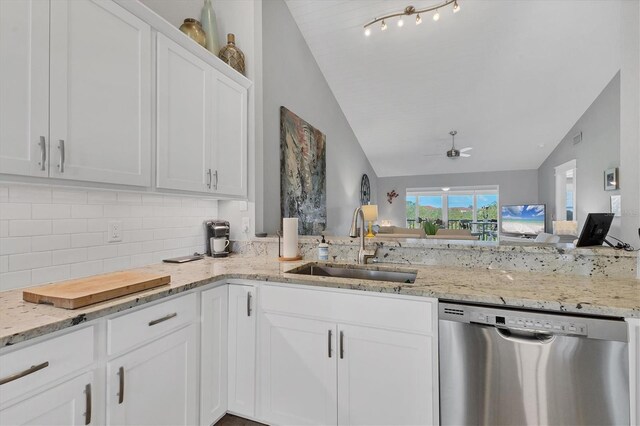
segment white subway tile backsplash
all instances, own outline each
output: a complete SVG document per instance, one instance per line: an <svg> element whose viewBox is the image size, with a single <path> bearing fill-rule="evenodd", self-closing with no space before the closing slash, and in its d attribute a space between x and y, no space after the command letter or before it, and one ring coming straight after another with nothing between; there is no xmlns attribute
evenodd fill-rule
<svg viewBox="0 0 640 426"><path fill-rule="evenodd" d="M31 284L31 270L23 270L25 271L10 272L4 273L0 273L0 291L10 290L11 289L27 287Z"/></svg>
<svg viewBox="0 0 640 426"><path fill-rule="evenodd" d="M98 246L104 244L104 235L101 231L96 233L87 233L71 234L71 247L77 248L80 247L85 247Z"/></svg>
<svg viewBox="0 0 640 426"><path fill-rule="evenodd" d="M53 252L53 265L57 265L75 263L82 262L87 260L87 248L74 248L72 249L58 250Z"/></svg>
<svg viewBox="0 0 640 426"><path fill-rule="evenodd" d="M101 245L103 246L89 247L87 250L88 259L91 260L105 259L119 256L118 255L118 249L117 245Z"/></svg>
<svg viewBox="0 0 640 426"><path fill-rule="evenodd" d="M0 242L0 255L18 254L23 253L27 253L31 252L31 237L14 237L12 238L3 238Z"/></svg>
<svg viewBox="0 0 640 426"><path fill-rule="evenodd" d="M87 192L85 191L72 189L52 188L52 202L58 204L56 203L65 204L87 204Z"/></svg>
<svg viewBox="0 0 640 426"><path fill-rule="evenodd" d="M63 234L80 233L87 232L87 219L62 219L60 220L53 220L53 234Z"/></svg>
<svg viewBox="0 0 640 426"><path fill-rule="evenodd" d="M124 256L120 257L106 259L103 261L104 267L104 273L109 272L123 270L131 267L131 256Z"/></svg>
<svg viewBox="0 0 640 426"><path fill-rule="evenodd" d="M70 279L70 265L62 265L56 266L33 269L31 276L31 285L37 285L44 284Z"/></svg>
<svg viewBox="0 0 640 426"><path fill-rule="evenodd" d="M71 206L63 204L31 204L32 218L35 219L65 219L71 217Z"/></svg>
<svg viewBox="0 0 640 426"><path fill-rule="evenodd" d="M204 251L205 243L203 221L218 217L217 201L188 196L156 194L24 184L0 184L0 290L16 288L141 266L161 261L162 259ZM122 242L106 243L107 223L113 220L121 221Z"/></svg>
<svg viewBox="0 0 640 426"><path fill-rule="evenodd" d="M9 186L9 201L19 203L50 203L52 199L52 192L51 188L46 186L24 185L17 184Z"/></svg>
<svg viewBox="0 0 640 426"><path fill-rule="evenodd" d="M52 227L52 220L9 220L9 236L13 237L24 236L47 235L51 233Z"/></svg>
<svg viewBox="0 0 640 426"><path fill-rule="evenodd" d="M69 265L70 269L70 277L71 279L93 275L100 274L104 272L103 265L103 260L93 260L95 261L82 262Z"/></svg>
<svg viewBox="0 0 640 426"><path fill-rule="evenodd" d="M35 253L14 254L9 256L9 271L13 272L14 271L26 270L50 266L52 259L52 252L37 252Z"/></svg>
<svg viewBox="0 0 640 426"><path fill-rule="evenodd" d="M48 251L55 250L66 249L71 247L71 240L70 235L64 234L62 235L57 235L37 236L31 237L31 251L37 252L40 251Z"/></svg>
<svg viewBox="0 0 640 426"><path fill-rule="evenodd" d="M103 217L104 205L96 205L88 204L86 205L73 205L71 208L71 218L98 218Z"/></svg>
<svg viewBox="0 0 640 426"><path fill-rule="evenodd" d="M31 204L15 203L0 203L0 219L10 220L13 219L31 219Z"/></svg>

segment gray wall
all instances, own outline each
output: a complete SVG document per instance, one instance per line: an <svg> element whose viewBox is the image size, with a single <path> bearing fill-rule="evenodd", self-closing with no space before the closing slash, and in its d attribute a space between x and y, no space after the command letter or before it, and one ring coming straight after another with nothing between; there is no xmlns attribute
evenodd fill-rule
<svg viewBox="0 0 640 426"><path fill-rule="evenodd" d="M283 0L271 0L262 3L263 46L264 180L264 231L272 233L280 228L280 160L279 156L280 134L280 107L284 106L324 133L327 141L327 234L344 235L348 233L352 212L359 203L359 193L361 174L368 173L372 186L372 194L375 195L377 178L343 113Z"/></svg>
<svg viewBox="0 0 640 426"><path fill-rule="evenodd" d="M538 180L537 170L525 170L521 171L506 171L471 173L386 177L378 178L379 220L391 220L394 226L405 226L405 201L407 188L447 187L493 185L499 185L499 201L501 205L513 204L538 203ZM386 193L394 189L400 195L393 200L393 204L388 204Z"/></svg>
<svg viewBox="0 0 640 426"><path fill-rule="evenodd" d="M539 201L547 204L548 210L551 214L547 215L547 229L551 229L552 214L555 218L555 167L568 161L576 159L577 187L576 200L578 227L580 231L589 212L610 212L610 196L619 194L619 191L604 191L603 174L606 169L620 166L620 72L608 84L592 104L538 169ZM615 218L610 233L620 239L620 218ZM574 145L572 136L581 131L583 136L582 142ZM626 184L621 178L621 185Z"/></svg>

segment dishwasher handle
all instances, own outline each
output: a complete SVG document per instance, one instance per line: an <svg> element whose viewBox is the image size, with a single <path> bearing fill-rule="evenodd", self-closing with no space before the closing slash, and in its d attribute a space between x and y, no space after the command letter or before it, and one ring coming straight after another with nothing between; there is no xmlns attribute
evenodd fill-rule
<svg viewBox="0 0 640 426"><path fill-rule="evenodd" d="M514 342L520 343L537 344L547 344L553 342L557 336L546 332L525 330L516 328L498 327L494 327L497 334L504 339Z"/></svg>

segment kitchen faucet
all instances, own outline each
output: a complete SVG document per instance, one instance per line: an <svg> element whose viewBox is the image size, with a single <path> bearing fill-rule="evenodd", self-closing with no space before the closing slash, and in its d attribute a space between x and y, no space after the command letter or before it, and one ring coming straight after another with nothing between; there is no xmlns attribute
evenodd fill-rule
<svg viewBox="0 0 640 426"><path fill-rule="evenodd" d="M364 214L361 207L357 207L354 212L350 232L350 237L354 238L358 237L358 217L360 217L360 230L359 228L360 236L360 247L358 253L357 264L367 264L368 259L375 258L376 254L377 248L370 250L365 249L365 233Z"/></svg>

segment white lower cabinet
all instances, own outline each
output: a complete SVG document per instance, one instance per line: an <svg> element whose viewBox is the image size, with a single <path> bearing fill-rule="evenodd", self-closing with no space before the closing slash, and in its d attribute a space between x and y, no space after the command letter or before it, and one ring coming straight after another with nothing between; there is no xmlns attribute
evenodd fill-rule
<svg viewBox="0 0 640 426"><path fill-rule="evenodd" d="M192 425L196 423L198 414L197 385L196 326L193 324L173 332L133 351L107 362L107 425Z"/></svg>
<svg viewBox="0 0 640 426"><path fill-rule="evenodd" d="M277 314L266 314L261 317L261 338L260 359L262 418L270 424L318 425L335 425L337 421L337 402L336 323Z"/></svg>
<svg viewBox="0 0 640 426"><path fill-rule="evenodd" d="M261 287L262 314L260 318L259 358L261 420L274 424L319 425L425 425L438 424L437 331L437 303L436 299L398 298L373 296L353 293L281 287L276 285ZM304 312L315 317L305 317Z"/></svg>
<svg viewBox="0 0 640 426"><path fill-rule="evenodd" d="M434 423L433 387L439 385L433 376L434 353L437 349L437 345L430 336L351 325L338 325L338 425L425 425Z"/></svg>
<svg viewBox="0 0 640 426"><path fill-rule="evenodd" d="M630 425L640 425L640 319L636 318L627 318L626 320L629 326L629 374L630 396Z"/></svg>
<svg viewBox="0 0 640 426"><path fill-rule="evenodd" d="M212 425L227 412L227 353L228 349L227 340L228 318L228 285L221 286L202 292L201 299L201 346L200 377L200 425Z"/></svg>
<svg viewBox="0 0 640 426"><path fill-rule="evenodd" d="M254 286L246 285L230 284L229 289L228 365L228 410L236 414L251 417L255 416L256 360L256 290Z"/></svg>
<svg viewBox="0 0 640 426"><path fill-rule="evenodd" d="M94 385L93 373L86 373L80 376L41 392L19 403L4 409L0 410L0 425L58 425L62 426L71 425L79 425L100 424L93 419L93 410L94 398L92 393Z"/></svg>

